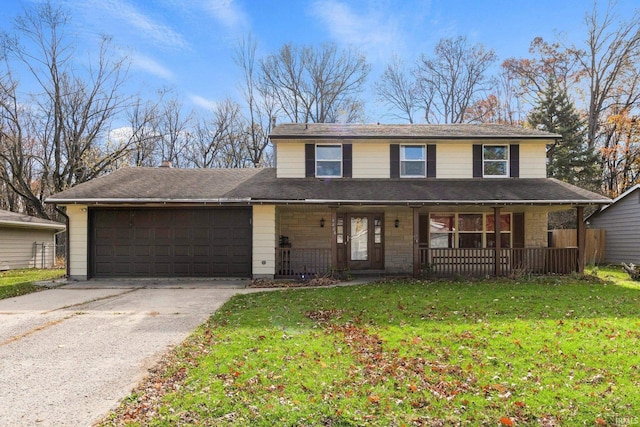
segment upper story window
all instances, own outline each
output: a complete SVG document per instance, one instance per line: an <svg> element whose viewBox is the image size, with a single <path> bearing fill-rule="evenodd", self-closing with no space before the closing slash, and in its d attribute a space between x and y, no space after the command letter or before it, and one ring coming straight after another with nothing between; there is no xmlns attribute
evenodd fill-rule
<svg viewBox="0 0 640 427"><path fill-rule="evenodd" d="M426 177L426 147L423 145L400 145L400 177Z"/></svg>
<svg viewBox="0 0 640 427"><path fill-rule="evenodd" d="M509 145L483 145L483 177L509 177Z"/></svg>
<svg viewBox="0 0 640 427"><path fill-rule="evenodd" d="M315 176L319 178L323 178L342 177L342 145L316 145L316 170Z"/></svg>

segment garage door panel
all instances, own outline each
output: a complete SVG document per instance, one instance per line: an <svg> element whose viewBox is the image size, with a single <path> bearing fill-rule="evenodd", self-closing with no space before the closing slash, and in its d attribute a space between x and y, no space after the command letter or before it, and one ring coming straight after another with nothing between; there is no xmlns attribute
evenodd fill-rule
<svg viewBox="0 0 640 427"><path fill-rule="evenodd" d="M155 277L189 276L198 277L233 276L249 277L251 273L251 212L249 208L165 209L114 209L91 209L91 268L93 276L108 277L120 276Z"/></svg>

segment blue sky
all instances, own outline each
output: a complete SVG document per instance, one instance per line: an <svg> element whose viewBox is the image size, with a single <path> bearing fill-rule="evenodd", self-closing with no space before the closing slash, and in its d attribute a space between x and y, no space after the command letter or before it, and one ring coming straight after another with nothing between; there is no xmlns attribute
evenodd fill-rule
<svg viewBox="0 0 640 427"><path fill-rule="evenodd" d="M239 70L232 61L234 47L241 38L251 33L258 43L258 57L274 52L285 43L312 44L335 42L340 46L353 46L364 52L372 66L369 83L375 81L395 53L410 64L422 53L430 54L439 38L465 35L474 43L480 43L495 50L500 62L506 58L527 56L530 42L536 35L552 41L558 32L577 42L584 38L584 17L594 4L589 0L527 0L369 0L118 0L58 0L71 11L73 22L69 30L80 42L78 61L83 61L101 33L112 35L116 45L132 58L129 86L131 91L150 96L158 88L171 87L187 108L208 108L227 97L239 99ZM2 29L8 30L9 20L37 0L0 0L2 4L0 19ZM620 18L628 17L634 9L640 6L636 0L619 0L615 9ZM368 121L384 120L376 113L369 113ZM370 111L379 110L370 95ZM600 1L599 8L604 9L607 2Z"/></svg>

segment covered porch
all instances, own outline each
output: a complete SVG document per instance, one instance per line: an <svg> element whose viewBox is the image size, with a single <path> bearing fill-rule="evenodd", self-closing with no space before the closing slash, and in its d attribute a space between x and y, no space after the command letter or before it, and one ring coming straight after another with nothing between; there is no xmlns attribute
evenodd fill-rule
<svg viewBox="0 0 640 427"><path fill-rule="evenodd" d="M276 206L275 219L278 244L275 250L275 277L313 277L334 272L422 276L507 276L517 274L565 274L584 271L585 232L583 218L583 206L472 206L384 206L378 205L360 206L329 206L300 204ZM576 228L578 248L549 248L547 237L547 214L551 209L576 209L578 218Z"/></svg>

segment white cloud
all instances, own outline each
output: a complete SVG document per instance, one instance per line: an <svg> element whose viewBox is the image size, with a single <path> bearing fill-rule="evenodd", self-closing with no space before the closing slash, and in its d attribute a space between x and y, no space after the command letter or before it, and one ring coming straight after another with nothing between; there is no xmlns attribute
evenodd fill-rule
<svg viewBox="0 0 640 427"><path fill-rule="evenodd" d="M189 99L196 105L207 110L214 110L217 106L217 102L215 101L210 100L198 95L193 94L189 94Z"/></svg>
<svg viewBox="0 0 640 427"><path fill-rule="evenodd" d="M132 58L132 67L139 69L166 80L172 80L174 76L172 71L155 60L151 58L141 54L134 54Z"/></svg>
<svg viewBox="0 0 640 427"><path fill-rule="evenodd" d="M109 131L108 138L111 141L115 142L119 144L123 144L127 142L133 135L133 130L129 125L124 127L116 128Z"/></svg>
<svg viewBox="0 0 640 427"><path fill-rule="evenodd" d="M400 25L402 18L396 11L388 11L378 3L375 8L356 10L344 1L336 0L318 0L311 3L311 14L318 19L327 29L336 42L359 47L367 52L369 59L386 59L390 57L401 48L403 48L404 39Z"/></svg>
<svg viewBox="0 0 640 427"><path fill-rule="evenodd" d="M86 12L96 14L100 14L100 10L109 14L119 19L129 30L135 32L136 35L149 39L155 44L165 48L174 49L188 49L189 45L182 35L175 31L171 27L155 21L150 17L139 11L136 7L124 0L91 0L82 4Z"/></svg>
<svg viewBox="0 0 640 427"><path fill-rule="evenodd" d="M234 0L207 0L203 5L205 9L209 11L214 18L223 25L228 28L246 27L248 19L246 14Z"/></svg>

